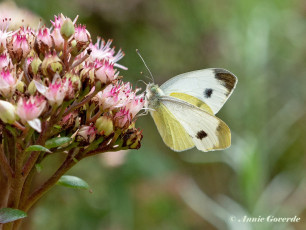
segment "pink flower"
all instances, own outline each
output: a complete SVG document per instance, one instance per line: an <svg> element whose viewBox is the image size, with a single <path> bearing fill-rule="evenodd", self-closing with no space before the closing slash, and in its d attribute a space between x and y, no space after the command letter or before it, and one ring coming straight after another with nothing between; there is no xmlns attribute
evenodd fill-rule
<svg viewBox="0 0 306 230"><path fill-rule="evenodd" d="M6 49L7 39L9 37L14 33L11 31L7 32L7 31L9 24L8 22L11 21L6 18L2 20L2 24L0 30L0 53L4 51Z"/></svg>
<svg viewBox="0 0 306 230"><path fill-rule="evenodd" d="M6 68L7 69L2 69L0 73L0 93L5 97L10 97L15 91L17 83L18 85L19 80L14 76L13 75L10 71L10 70ZM20 77L22 76L21 74Z"/></svg>
<svg viewBox="0 0 306 230"><path fill-rule="evenodd" d="M117 77L119 73L117 72L116 74L116 70L113 67L115 66L107 61L103 61L97 60L95 62L95 75L96 79L100 80L102 84L103 83L107 84L109 83Z"/></svg>
<svg viewBox="0 0 306 230"><path fill-rule="evenodd" d="M111 110L115 108L119 108L124 106L129 98L130 88L128 90L126 86L130 86L129 85L125 85L115 84L116 85L109 84L104 90L100 92L96 95L96 99L98 100L100 106L105 110Z"/></svg>
<svg viewBox="0 0 306 230"><path fill-rule="evenodd" d="M77 135L81 137L87 142L91 143L95 139L96 135L96 130L94 126L85 126L85 125L81 127L77 134Z"/></svg>
<svg viewBox="0 0 306 230"><path fill-rule="evenodd" d="M129 110L125 108L121 108L116 114L114 117L114 122L115 126L121 128L128 127L131 121L131 118Z"/></svg>
<svg viewBox="0 0 306 230"><path fill-rule="evenodd" d="M53 39L55 45L55 49L58 51L63 49L64 39L61 34L60 29L61 31L61 27L66 19L68 18L62 14L58 16L54 16L55 18L54 22L50 20L54 28L52 32L51 31L51 35ZM73 23L75 24L76 20L77 20L78 16L74 19Z"/></svg>
<svg viewBox="0 0 306 230"><path fill-rule="evenodd" d="M55 18L54 22L50 20L54 28L51 34L52 37L55 45L55 49L58 50L62 50L63 48L64 41L63 37L62 37L60 32L61 24L62 24L64 20L59 16L54 16Z"/></svg>
<svg viewBox="0 0 306 230"><path fill-rule="evenodd" d="M125 53L121 50L120 49L116 55L115 54L115 48L110 48L112 41L113 40L108 40L106 44L103 38L101 42L101 38L98 38L96 44L90 44L89 47L92 51L90 57L92 61L95 61L97 59L101 60L105 60L109 62L109 63L113 63L114 65L115 66L122 69L127 70L127 68L117 63L117 62L123 58L124 54Z"/></svg>
<svg viewBox="0 0 306 230"><path fill-rule="evenodd" d="M60 78L57 74L55 78L54 76L53 82L49 84L49 87L47 87L36 81L34 81L38 92L45 96L50 104L50 105L54 105L58 106L62 104L65 97L68 93L70 89L69 88L70 86L73 91L71 81L64 79L60 79Z"/></svg>
<svg viewBox="0 0 306 230"><path fill-rule="evenodd" d="M16 112L17 114L20 118L23 123L27 122L32 128L39 132L41 132L41 123L39 119L38 118L41 114L45 108L46 104L46 102L43 97L39 96L34 96L36 97L31 96L28 100L25 98L20 98L17 104L17 108Z"/></svg>
<svg viewBox="0 0 306 230"><path fill-rule="evenodd" d="M37 41L39 44L43 44L48 47L52 47L52 39L50 34L50 30L47 28L43 28L39 29L37 36Z"/></svg>
<svg viewBox="0 0 306 230"><path fill-rule="evenodd" d="M23 53L28 54L30 50L30 47L28 43L25 35L19 35L17 34L14 38L13 48L15 52L16 51L20 48L23 50Z"/></svg>
<svg viewBox="0 0 306 230"><path fill-rule="evenodd" d="M86 26L84 25L77 25L79 26L75 26L75 32L74 37L77 42L80 42L85 43L90 42L91 37L89 32L86 30Z"/></svg>
<svg viewBox="0 0 306 230"><path fill-rule="evenodd" d="M35 41L35 37L36 31L29 27L26 27L26 28L22 26L21 28L20 26L19 32L18 30L19 35L25 36L27 40L28 44L30 44L32 47Z"/></svg>
<svg viewBox="0 0 306 230"><path fill-rule="evenodd" d="M145 102L144 99L144 95L142 94L138 96L135 95L133 99L132 97L131 100L127 103L125 107L127 108L125 109L128 109L130 113L132 118L134 118L139 111L143 108Z"/></svg>
<svg viewBox="0 0 306 230"><path fill-rule="evenodd" d="M115 85L110 84L102 91L97 94L97 95L93 98L97 100L101 109L106 110L110 110L114 108L117 104L119 102L118 97L118 92L119 88Z"/></svg>
<svg viewBox="0 0 306 230"><path fill-rule="evenodd" d="M6 53L2 53L4 54L0 54L0 69L3 69L4 67L8 67L10 63L11 63L9 58L8 57Z"/></svg>
<svg viewBox="0 0 306 230"><path fill-rule="evenodd" d="M11 40L9 41L7 45L9 54L14 63L22 60L22 58L26 58L30 52L32 48L33 41L34 41L32 33L33 31L29 28L23 29L25 28L21 27L18 32L13 35L12 36Z"/></svg>
<svg viewBox="0 0 306 230"><path fill-rule="evenodd" d="M95 96L94 100L98 101L100 107L104 110L112 110L116 108L121 108L125 107L131 114L132 119L137 114L144 105L144 96L142 95L138 95L137 97L136 93L140 90L137 90L133 91L131 86L130 83L123 83L119 84L119 83L114 85L112 84L108 85L104 90L100 92Z"/></svg>

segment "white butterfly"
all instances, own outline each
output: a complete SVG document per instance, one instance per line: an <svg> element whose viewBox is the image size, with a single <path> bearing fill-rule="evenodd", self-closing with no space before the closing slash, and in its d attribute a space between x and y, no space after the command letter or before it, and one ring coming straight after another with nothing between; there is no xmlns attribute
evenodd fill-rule
<svg viewBox="0 0 306 230"><path fill-rule="evenodd" d="M231 143L231 132L227 125L215 115L221 108L233 91L237 82L236 76L224 69L214 68L216 69L206 69L185 73L172 78L159 87L155 84L151 83L147 85L146 92L146 106L150 111L159 132L165 144L174 151L182 151L195 147L203 152L228 148Z"/></svg>

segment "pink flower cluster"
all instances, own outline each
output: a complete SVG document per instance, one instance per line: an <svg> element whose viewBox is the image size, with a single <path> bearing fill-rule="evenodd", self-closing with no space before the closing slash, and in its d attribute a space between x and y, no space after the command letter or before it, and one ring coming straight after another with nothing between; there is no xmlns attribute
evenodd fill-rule
<svg viewBox="0 0 306 230"><path fill-rule="evenodd" d="M116 82L116 84L112 84L108 85L105 89L97 94L94 100L98 101L101 110L108 111L118 111L113 115L114 119L117 126L122 128L127 126L130 124L144 104L144 98L143 94L137 95L138 90L134 91L132 89L130 83Z"/></svg>
<svg viewBox="0 0 306 230"><path fill-rule="evenodd" d="M117 63L123 58L124 54L120 49L117 53L111 46L111 39L106 42L99 37L96 43L92 43L90 34L86 29L85 25L76 25L77 17L73 21L63 15L56 16L50 28L43 26L37 30L27 27L21 27L16 31L8 31L7 23L0 30L0 111L6 111L0 117L3 123L8 123L14 125L23 132L32 128L38 132L58 133L51 129L55 125L69 129L71 137L81 138L84 143L91 143L99 136L110 136L120 132L123 136L127 130L133 130L133 135L129 132L129 136L134 138L138 144L133 146L139 148L142 135L140 131L134 128L137 113L144 107L144 94L138 94L139 90L133 90L130 83L123 83L118 68L126 70L127 68Z"/></svg>

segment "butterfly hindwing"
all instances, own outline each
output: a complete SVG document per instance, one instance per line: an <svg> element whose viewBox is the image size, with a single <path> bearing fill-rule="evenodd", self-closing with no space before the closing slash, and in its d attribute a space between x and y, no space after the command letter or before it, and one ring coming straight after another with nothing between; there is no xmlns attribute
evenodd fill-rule
<svg viewBox="0 0 306 230"><path fill-rule="evenodd" d="M181 125L184 129L187 134L191 137L194 144L199 150L204 151L208 151L228 148L231 143L231 135L230 130L224 122L213 115L191 104L186 102L179 99L166 96L160 98L161 102L169 111Z"/></svg>
<svg viewBox="0 0 306 230"><path fill-rule="evenodd" d="M166 107L161 102L159 106L154 109L156 110L150 112L156 125L159 132L165 144L170 148L175 151L183 151L191 148L195 146L192 139L185 130L183 126L180 123Z"/></svg>
<svg viewBox="0 0 306 230"><path fill-rule="evenodd" d="M231 94L236 85L237 81L237 77L227 70L218 68L213 69L207 69L199 70L182 74L172 78L163 84L160 88L167 96L172 96L170 95L177 92L193 96L206 103L210 108L215 115L221 108Z"/></svg>

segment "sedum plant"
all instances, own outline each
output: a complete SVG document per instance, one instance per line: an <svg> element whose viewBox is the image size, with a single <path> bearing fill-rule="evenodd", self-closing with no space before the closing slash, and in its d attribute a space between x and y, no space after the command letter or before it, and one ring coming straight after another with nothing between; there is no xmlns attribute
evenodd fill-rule
<svg viewBox="0 0 306 230"><path fill-rule="evenodd" d="M15 31L8 31L9 19L2 20L0 35L0 167L0 224L5 230L12 229L19 229L20 221L13 221L24 217L31 207L53 186L58 182L71 186L86 186L87 184L78 178L63 175L72 167L84 158L105 152L116 151L124 149L139 149L143 133L135 127L136 115L144 107L144 95L138 93L139 89L133 90L130 83L123 82L118 69L127 69L117 62L125 55L120 49L117 53L111 46L111 40L106 42L98 37L96 44L92 42L90 34L83 25L77 25L75 20L60 15L55 17L51 28L43 26L36 30L23 26ZM33 187L33 179L41 167L40 163L53 154L63 154L64 158L57 170L45 181L37 187Z"/></svg>

